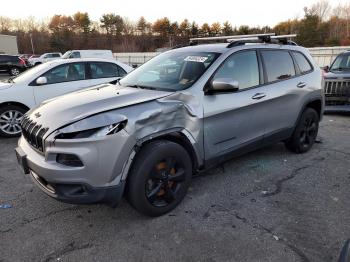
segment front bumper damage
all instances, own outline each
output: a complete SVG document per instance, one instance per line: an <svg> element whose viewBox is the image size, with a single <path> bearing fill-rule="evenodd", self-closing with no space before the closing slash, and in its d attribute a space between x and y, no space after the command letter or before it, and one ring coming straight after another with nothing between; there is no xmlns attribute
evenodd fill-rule
<svg viewBox="0 0 350 262"><path fill-rule="evenodd" d="M127 161L133 145L127 132L123 130L118 133L101 139L81 139L76 141L72 140L63 140L52 142L47 142L45 153L41 153L34 149L22 136L18 143L18 147L15 149L18 161L23 170L43 192L52 197L63 202L76 204L105 203L114 206L119 202L124 192L125 182L122 178L123 168ZM84 166L77 167L67 166L57 162L56 158L58 154L73 154L80 159ZM55 146L50 147L50 143Z"/></svg>

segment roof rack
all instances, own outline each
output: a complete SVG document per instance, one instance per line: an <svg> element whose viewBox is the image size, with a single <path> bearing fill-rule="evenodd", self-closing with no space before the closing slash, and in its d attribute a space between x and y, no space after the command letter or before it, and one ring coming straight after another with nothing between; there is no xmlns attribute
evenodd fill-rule
<svg viewBox="0 0 350 262"><path fill-rule="evenodd" d="M294 34L289 34L291 35L281 35L275 36L277 35L269 36L259 36L250 38L246 38L236 39L238 38L232 39L228 39L229 45L228 43L227 48L230 48L236 46L243 45L249 43L269 43L273 44L292 45L297 45L295 42L291 41L291 38L294 38L298 35Z"/></svg>
<svg viewBox="0 0 350 262"><path fill-rule="evenodd" d="M190 38L190 43L196 42L207 41L216 41L234 39L249 38L256 37L273 36L275 36L275 33L265 33L263 34L254 34L240 35L224 36L210 37L206 37Z"/></svg>
<svg viewBox="0 0 350 262"><path fill-rule="evenodd" d="M200 42L205 42L216 41L216 42L225 40L230 43L226 47L229 48L236 46L243 45L249 43L271 43L287 45L297 45L295 42L291 41L291 38L295 38L297 36L296 34L284 35L277 35L274 33L266 33L262 34L255 34L243 35L223 36L213 37L191 38L190 41L190 45L196 45Z"/></svg>

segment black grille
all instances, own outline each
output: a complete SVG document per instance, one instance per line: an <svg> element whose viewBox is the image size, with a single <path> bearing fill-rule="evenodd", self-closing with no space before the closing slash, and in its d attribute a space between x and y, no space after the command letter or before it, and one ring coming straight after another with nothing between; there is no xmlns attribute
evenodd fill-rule
<svg viewBox="0 0 350 262"><path fill-rule="evenodd" d="M350 82L349 80L343 81L338 80L335 80L331 81L326 81L324 90L325 96L326 105L350 105Z"/></svg>
<svg viewBox="0 0 350 262"><path fill-rule="evenodd" d="M21 124L22 132L23 136L30 145L40 151L43 152L44 148L43 138L45 134L48 130L48 128L43 127L32 120L26 115L22 118Z"/></svg>

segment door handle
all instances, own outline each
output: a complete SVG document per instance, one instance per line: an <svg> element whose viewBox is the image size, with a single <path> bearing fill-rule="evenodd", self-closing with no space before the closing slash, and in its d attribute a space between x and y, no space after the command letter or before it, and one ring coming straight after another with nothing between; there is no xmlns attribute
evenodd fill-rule
<svg viewBox="0 0 350 262"><path fill-rule="evenodd" d="M267 95L263 93L256 93L256 94L252 96L252 99L258 100L265 97Z"/></svg>
<svg viewBox="0 0 350 262"><path fill-rule="evenodd" d="M297 85L298 88L302 88L306 86L306 83L304 82L299 82Z"/></svg>

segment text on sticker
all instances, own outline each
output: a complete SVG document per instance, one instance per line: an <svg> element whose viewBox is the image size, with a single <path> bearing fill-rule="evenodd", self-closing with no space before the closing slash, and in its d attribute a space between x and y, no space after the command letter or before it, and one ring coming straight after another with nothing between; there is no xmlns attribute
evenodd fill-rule
<svg viewBox="0 0 350 262"><path fill-rule="evenodd" d="M204 63L208 58L209 57L197 56L188 56L183 60L186 61L195 62L199 62Z"/></svg>

